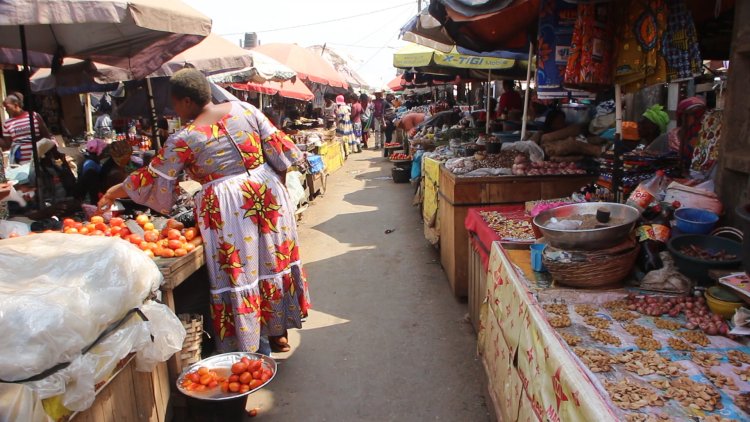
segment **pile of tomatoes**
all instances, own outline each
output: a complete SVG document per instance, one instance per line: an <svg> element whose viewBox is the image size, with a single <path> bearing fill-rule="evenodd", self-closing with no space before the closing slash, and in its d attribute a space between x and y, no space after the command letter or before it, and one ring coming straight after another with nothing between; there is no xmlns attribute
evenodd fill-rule
<svg viewBox="0 0 750 422"><path fill-rule="evenodd" d="M186 375L181 384L187 391L199 391L197 392L206 391L215 388L221 383L226 381L226 379L220 376L214 371L212 371L205 367L200 367L199 369Z"/></svg>
<svg viewBox="0 0 750 422"><path fill-rule="evenodd" d="M403 161L406 160L411 160L412 158L411 156L403 153L394 153L389 156L390 161L391 160Z"/></svg>
<svg viewBox="0 0 750 422"><path fill-rule="evenodd" d="M226 381L221 383L221 388L222 392L235 392L244 393L257 388L269 381L273 375L273 370L264 366L262 360L252 360L246 357L242 357L240 361L233 364L231 368L232 375Z"/></svg>
<svg viewBox="0 0 750 422"><path fill-rule="evenodd" d="M67 218L63 220L63 233L70 234L80 234L90 236L100 236L119 237L137 246L152 258L157 257L170 258L184 256L201 244L202 240L197 228L184 228L183 224L173 219L168 220L163 230L156 230L149 216L145 214L140 214L134 219L144 231L144 235L132 234L121 217L112 217L107 225L102 216L92 216L88 222L79 222L73 219Z"/></svg>

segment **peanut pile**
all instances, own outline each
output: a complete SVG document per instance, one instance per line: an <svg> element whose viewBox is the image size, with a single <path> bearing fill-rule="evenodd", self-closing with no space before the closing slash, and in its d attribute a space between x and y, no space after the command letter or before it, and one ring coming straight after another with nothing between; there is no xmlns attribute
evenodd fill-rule
<svg viewBox="0 0 750 422"><path fill-rule="evenodd" d="M615 357L617 362L623 364L626 370L636 373L641 376L655 374L666 376L678 376L684 369L679 363L672 362L653 351L641 352L643 351L633 351L620 354Z"/></svg>
<svg viewBox="0 0 750 422"><path fill-rule="evenodd" d="M629 322L639 318L641 316L638 314L630 311L624 310L612 310L611 313L612 318L619 321Z"/></svg>
<svg viewBox="0 0 750 422"><path fill-rule="evenodd" d="M706 384L694 381L687 377L680 377L680 378L668 381L669 386L666 390L665 397L676 400L686 407L694 409L700 409L709 412L722 408L721 398L718 392L713 386Z"/></svg>
<svg viewBox="0 0 750 422"><path fill-rule="evenodd" d="M694 346L680 339L673 337L672 337L668 339L668 343L673 349L681 351L689 351L691 352L695 350Z"/></svg>
<svg viewBox="0 0 750 422"><path fill-rule="evenodd" d="M654 322L657 327L661 329L664 329L673 331L677 330L681 328L681 324L680 324L676 322L660 318L656 317L658 318L654 318Z"/></svg>
<svg viewBox="0 0 750 422"><path fill-rule="evenodd" d="M604 308L610 311L621 310L626 310L628 306L628 301L624 299L620 299L618 300L614 300L606 302L603 305Z"/></svg>
<svg viewBox="0 0 750 422"><path fill-rule="evenodd" d="M588 316L592 316L596 313L597 309L597 308L591 305L587 304L581 304L575 306L575 312L580 315L585 317Z"/></svg>
<svg viewBox="0 0 750 422"><path fill-rule="evenodd" d="M557 316L550 317L549 320L550 325L555 328L563 328L571 326L571 322L570 318L566 315L555 315Z"/></svg>
<svg viewBox="0 0 750 422"><path fill-rule="evenodd" d="M577 347L573 349L576 354L592 372L607 372L612 369L611 365L614 361L612 355L599 350L580 347Z"/></svg>
<svg viewBox="0 0 750 422"><path fill-rule="evenodd" d="M669 416L658 414L654 415L641 413L633 413L626 415L626 421L629 422L670 422L673 420Z"/></svg>
<svg viewBox="0 0 750 422"><path fill-rule="evenodd" d="M686 331L678 332L678 335L689 342L695 344L705 347L709 345L710 341L706 335L706 334L700 331L694 331Z"/></svg>
<svg viewBox="0 0 750 422"><path fill-rule="evenodd" d="M584 318L584 322L589 325L599 329L606 329L610 327L610 321L606 320L606 319L594 316L588 316Z"/></svg>
<svg viewBox="0 0 750 422"><path fill-rule="evenodd" d="M653 331L650 329L634 323L624 325L624 329L633 336L640 337L653 337Z"/></svg>
<svg viewBox="0 0 750 422"><path fill-rule="evenodd" d="M725 418L719 415L710 415L705 417L701 420L704 422L739 422L738 420Z"/></svg>
<svg viewBox="0 0 750 422"><path fill-rule="evenodd" d="M739 377L742 381L749 382L750 382L750 367L747 367L743 369L735 368L734 371Z"/></svg>
<svg viewBox="0 0 750 422"><path fill-rule="evenodd" d="M582 341L581 337L571 334L565 332L561 332L560 334L561 336L566 342L569 346L576 346Z"/></svg>
<svg viewBox="0 0 750 422"><path fill-rule="evenodd" d="M738 350L731 350L727 353L730 364L734 366L740 367L743 363L750 364L750 354L748 354Z"/></svg>
<svg viewBox="0 0 750 422"><path fill-rule="evenodd" d="M738 391L739 389L735 383L734 379L718 373L711 370L706 373L707 378L709 378L717 387L722 388L726 387L727 388L734 391Z"/></svg>
<svg viewBox="0 0 750 422"><path fill-rule="evenodd" d="M655 391L647 387L640 385L628 378L626 378L616 383L606 382L605 387L615 405L623 409L630 410L634 410L649 406L663 406L664 402Z"/></svg>
<svg viewBox="0 0 750 422"><path fill-rule="evenodd" d="M697 351L692 353L692 361L702 367L707 368L720 365L721 356L715 353L705 352L699 352Z"/></svg>
<svg viewBox="0 0 750 422"><path fill-rule="evenodd" d="M621 340L617 337L605 330L595 330L591 333L591 337L596 340L603 343L612 345L617 346L621 346Z"/></svg>
<svg viewBox="0 0 750 422"><path fill-rule="evenodd" d="M559 304L555 303L553 304L546 304L542 307L546 312L559 315L563 315L567 316L568 314L568 306L564 304Z"/></svg>
<svg viewBox="0 0 750 422"><path fill-rule="evenodd" d="M644 350L660 350L662 347L661 343L652 337L640 336L635 339L635 345Z"/></svg>

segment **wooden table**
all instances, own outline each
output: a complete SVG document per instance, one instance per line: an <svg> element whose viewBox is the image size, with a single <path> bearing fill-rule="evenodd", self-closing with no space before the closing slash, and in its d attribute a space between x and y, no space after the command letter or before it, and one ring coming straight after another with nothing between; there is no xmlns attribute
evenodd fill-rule
<svg viewBox="0 0 750 422"><path fill-rule="evenodd" d="M438 218L440 234L441 263L449 280L454 295L458 297L466 297L468 293L468 233L464 225L468 210L474 207L519 203L535 200L568 197L574 192L594 180L593 176L511 176L489 177L458 177L442 165L440 169Z"/></svg>
<svg viewBox="0 0 750 422"><path fill-rule="evenodd" d="M174 312L175 311L174 290L190 276L206 264L205 258L204 247L200 245L184 257L165 259L159 259L155 261L164 278L164 280L160 288L163 302ZM169 359L168 364L170 381L174 383L182 369L182 364L180 360L180 353L178 352Z"/></svg>

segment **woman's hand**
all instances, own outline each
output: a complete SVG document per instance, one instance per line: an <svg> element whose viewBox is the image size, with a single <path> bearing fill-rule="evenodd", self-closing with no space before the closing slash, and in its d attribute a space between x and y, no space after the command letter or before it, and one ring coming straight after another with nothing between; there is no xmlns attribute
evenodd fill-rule
<svg viewBox="0 0 750 422"><path fill-rule="evenodd" d="M99 212L104 212L110 209L117 199L123 198L127 196L127 195L121 183L113 186L109 189L107 191L99 201L97 205Z"/></svg>
<svg viewBox="0 0 750 422"><path fill-rule="evenodd" d="M5 199L11 192L12 185L9 183L0 183L0 200Z"/></svg>

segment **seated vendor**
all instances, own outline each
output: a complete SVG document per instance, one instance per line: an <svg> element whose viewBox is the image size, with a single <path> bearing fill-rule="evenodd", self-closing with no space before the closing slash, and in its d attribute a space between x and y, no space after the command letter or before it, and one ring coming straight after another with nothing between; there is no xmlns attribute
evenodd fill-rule
<svg viewBox="0 0 750 422"><path fill-rule="evenodd" d="M564 112L558 108L554 108L547 111L541 131L538 131L533 134L530 139L537 143L542 143L564 139L571 136L577 136L581 131L580 125L568 125L566 121L566 116Z"/></svg>
<svg viewBox="0 0 750 422"><path fill-rule="evenodd" d="M657 104L648 108L643 114L641 119L638 123L638 134L641 139L640 142L646 146L646 150L659 153L665 153L669 151L668 138L666 131L670 118L661 105Z"/></svg>

